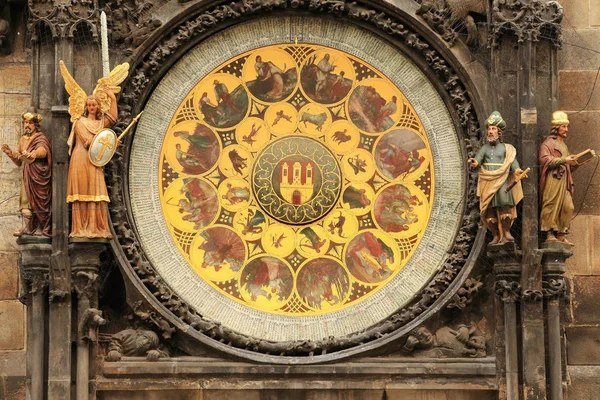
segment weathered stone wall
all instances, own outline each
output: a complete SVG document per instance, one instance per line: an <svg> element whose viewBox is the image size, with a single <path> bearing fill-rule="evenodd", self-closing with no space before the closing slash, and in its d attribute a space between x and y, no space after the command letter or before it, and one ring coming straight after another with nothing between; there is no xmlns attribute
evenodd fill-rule
<svg viewBox="0 0 600 400"><path fill-rule="evenodd" d="M17 245L11 233L20 228L20 217L17 211L20 171L3 153L0 164L0 399L12 399L19 400L25 398L25 334L26 328L25 319L26 309L17 299L19 282ZM0 55L0 121L1 143L6 143L15 148L21 129L21 113L27 110L30 104L30 87L31 77L30 54L24 43L24 26L18 26L20 34L16 37L12 47L14 51L9 55Z"/></svg>
<svg viewBox="0 0 600 400"><path fill-rule="evenodd" d="M571 301L568 311L566 335L567 347L568 374L571 382L567 390L569 400L585 400L597 398L600 385L600 358L597 344L600 339L600 313L597 306L600 296L600 209L600 170L592 177L597 161L595 160L574 173L576 188L575 209L578 214L571 224L572 241L576 244L573 257L567 261L567 274L571 282ZM600 66L600 3L596 0L569 0L561 2L565 10L564 31L564 46L560 54L560 108L569 111L571 123L568 142L571 152L578 152L590 147L600 152L600 78L591 94Z"/></svg>

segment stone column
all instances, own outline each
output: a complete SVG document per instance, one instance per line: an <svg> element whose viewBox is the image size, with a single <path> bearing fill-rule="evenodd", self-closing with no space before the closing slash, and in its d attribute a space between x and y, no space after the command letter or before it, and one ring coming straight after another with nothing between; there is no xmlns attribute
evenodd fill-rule
<svg viewBox="0 0 600 400"><path fill-rule="evenodd" d="M53 159L52 170L53 183L52 200L52 253L50 257L49 282L50 293L48 336L48 400L71 400L71 388L72 308L71 295L72 289L70 261L68 255L68 239L69 229L68 206L66 202L66 189L69 160L66 142L70 131L70 121L64 84L58 64L62 59L73 74L73 38L76 30L85 26L92 30L92 36L97 36L97 2L72 2L68 0L30 0L28 8L29 12L28 27L33 39L32 78L32 106L45 111L51 111L51 119L48 123L47 130L51 142ZM37 34L38 30L51 34L53 38L42 43Z"/></svg>
<svg viewBox="0 0 600 400"><path fill-rule="evenodd" d="M521 246L523 253L521 268L522 299L520 312L521 326L521 353L523 389L522 397L526 399L546 399L546 367L542 289L542 272L541 261L543 252L538 248L538 170L537 155L541 138L547 136L552 112L557 107L558 95L558 74L557 51L560 44L562 8L558 2L545 0L493 0L490 27L490 37L492 49L492 88L494 108L501 112L508 124L505 140L517 146L519 160L522 170L530 166L529 178L523 181L523 195L521 222Z"/></svg>
<svg viewBox="0 0 600 400"><path fill-rule="evenodd" d="M560 320L560 306L561 298L565 295L567 286L564 277L566 259L573 254L571 246L560 242L552 242L548 243L544 243L544 255L542 260L543 276L542 286L544 298L546 302L547 316L548 346L548 368L549 394L548 398L551 400L563 400L563 392L562 383L563 379L562 368L563 364L562 355L562 347L561 342L563 327Z"/></svg>
<svg viewBox="0 0 600 400"><path fill-rule="evenodd" d="M26 385L26 398L30 400L43 400L45 391L45 351L46 347L45 338L45 327L46 321L45 306L46 302L49 268L49 260L51 252L51 244L28 244L19 246L20 260L19 265L23 292L21 296L27 307L27 351L26 368L27 374Z"/></svg>
<svg viewBox="0 0 600 400"><path fill-rule="evenodd" d="M105 244L95 243L74 243L69 246L74 287L77 294L77 360L76 383L76 400L87 400L90 396L89 378L90 374L90 359L95 353L95 344L97 340L97 329L99 325L103 325L105 321L102 317L102 312L98 310L98 273L100 265L100 253L106 249Z"/></svg>
<svg viewBox="0 0 600 400"><path fill-rule="evenodd" d="M500 399L519 400L519 377L517 313L517 308L521 290L520 278L521 262L521 253L517 251L513 244L508 244L504 246L489 246L487 254L494 262L495 285L494 290L497 295L496 308L496 348L497 366L501 380L500 389Z"/></svg>

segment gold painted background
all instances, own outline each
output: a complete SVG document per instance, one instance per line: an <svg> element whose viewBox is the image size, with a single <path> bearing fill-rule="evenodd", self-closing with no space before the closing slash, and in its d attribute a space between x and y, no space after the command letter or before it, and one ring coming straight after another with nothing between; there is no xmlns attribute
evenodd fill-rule
<svg viewBox="0 0 600 400"><path fill-rule="evenodd" d="M192 269L215 288L238 302L259 310L284 315L315 315L337 310L361 301L382 287L402 269L418 244L428 222L434 190L433 162L430 147L421 122L403 94L384 76L373 67L341 51L321 46L292 44L264 47L240 55L221 65L199 82L180 105L165 134L161 154L160 194L162 211L174 241ZM269 195L289 208L308 207L322 203L320 182L297 190L314 194L303 196L301 204L293 205L281 186L281 160L309 162L296 151L280 154L281 159L271 160L274 178L266 188L258 188L252 176L273 145L286 136L301 144L315 141L333 155L332 159L312 160L312 166L322 172L337 167L339 192L330 207L321 208L312 222L304 223L278 214L269 207Z"/></svg>

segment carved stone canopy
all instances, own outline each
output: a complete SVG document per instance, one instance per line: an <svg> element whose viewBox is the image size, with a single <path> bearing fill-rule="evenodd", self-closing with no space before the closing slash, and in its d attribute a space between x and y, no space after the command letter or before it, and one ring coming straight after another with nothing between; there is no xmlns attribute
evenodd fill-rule
<svg viewBox="0 0 600 400"><path fill-rule="evenodd" d="M451 54L438 52L426 27L407 29L397 14L363 3L282 1L256 4L234 3L194 9L177 28L170 27L154 45L143 49L132 62L132 76L121 97L121 125L144 106L145 112L134 136L128 138L123 156L118 154L107 168L111 181L111 217L118 240L115 250L131 288L136 289L130 300L146 310L164 336L176 335L179 342L205 344L224 352L254 360L281 363L310 363L336 359L373 349L405 334L442 307L455 294L473 266L472 256L483 243L483 233L477 234L474 177L463 172L463 161L472 151L467 142L478 133L476 105L465 89L470 83L458 72ZM422 228L408 237L401 233L413 229L410 223L395 227L385 224L379 210L362 215L344 207L344 196L340 194L339 213L356 219L356 237L335 248L337 243L327 232L330 221L334 230L339 218L289 229L297 238L294 253L277 258L275 237L269 252L259 230L282 223L264 216L264 208L248 199L252 213L242 220L235 219L248 190L241 189L255 155L248 132L235 130L250 118L270 133L272 141L280 135L310 136L330 147L328 126L345 122L357 132L356 154L351 157L340 151L341 164L358 164L365 151L375 148L395 129L403 128L422 136L431 152L429 179L435 192L414 189L411 213L428 204ZM309 257L326 259L313 272L334 264L350 285L347 292L374 291L356 304L346 301L338 307L326 308L340 300L344 278L338 286L319 285L320 299L309 302L297 282L291 291L299 297L283 296L285 304L269 309L284 284L275 280L299 282L302 271L309 271ZM381 112L365 125L359 123L358 97L349 101L362 85L364 92L380 92L386 103L398 101L397 110L385 115ZM383 164L374 166L365 182L376 194L388 187L417 188L425 168L408 183ZM385 253L402 267L387 273L365 268L370 277L357 275L351 268L352 262ZM333 70L324 78L315 71L312 87L303 86L302 74L325 59L325 54L334 55L331 64L347 62L349 79ZM226 252L220 264L207 259L211 237L227 237L232 246L243 243L239 256ZM198 190L224 199L215 211L204 207L205 217L186 211ZM214 163L193 173L206 159L193 158L191 146L195 134L207 148L214 142L217 149ZM252 92L250 82L265 72L285 76L283 89L272 83L262 92ZM350 90L339 98L325 98L318 85L335 78L340 85L349 84ZM253 291L250 283L259 281L262 267L267 275L282 270L284 264L288 271ZM284 116L297 118L297 131L277 133L277 125L288 120ZM302 154L291 156L306 178L309 161ZM294 73L289 67L296 68L298 86L283 94ZM343 167L358 193L364 183ZM265 18L255 18L217 33L220 29L259 13ZM172 212L191 225L169 223ZM170 195L168 185L179 178L182 185ZM162 148L168 149L169 134L173 136L172 153L159 154ZM276 66L256 67L259 56ZM211 279L224 270L232 274L225 280ZM293 194L289 203L304 202L299 186L296 201ZM323 17L325 13L345 18L346 23ZM404 118L412 112L415 128ZM240 187L234 196L222 190ZM324 236L330 237L326 250L322 252ZM176 168L164 162L170 158L180 166ZM280 180L275 189L285 198ZM269 51L286 53L278 59ZM171 129L179 124L191 126L185 129ZM122 178L125 164L131 166ZM409 246L412 235L419 239ZM303 253L310 247L316 254ZM425 154L415 147L417 156Z"/></svg>

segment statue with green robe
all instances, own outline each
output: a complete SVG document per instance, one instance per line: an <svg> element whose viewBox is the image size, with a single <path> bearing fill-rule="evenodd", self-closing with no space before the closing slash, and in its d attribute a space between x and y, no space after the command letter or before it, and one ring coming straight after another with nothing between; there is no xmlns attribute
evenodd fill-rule
<svg viewBox="0 0 600 400"><path fill-rule="evenodd" d="M516 180L514 176L525 177L525 173L521 170L516 159L516 149L511 145L502 142L502 133L507 125L498 111L494 111L486 121L487 129L487 143L481 147L474 158L469 158L468 162L471 167L479 170L477 195L480 199L480 214L483 225L491 231L494 239L488 244L498 244L515 241L510 231L513 221L517 218L516 205L521 201L523 194L520 179Z"/></svg>

